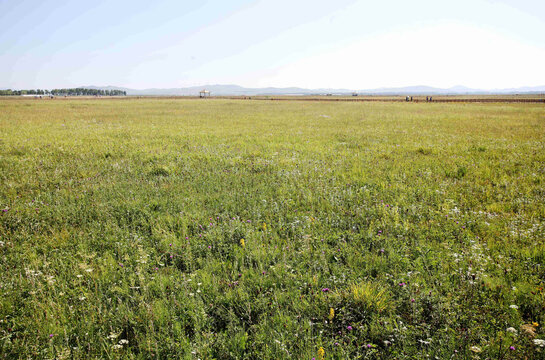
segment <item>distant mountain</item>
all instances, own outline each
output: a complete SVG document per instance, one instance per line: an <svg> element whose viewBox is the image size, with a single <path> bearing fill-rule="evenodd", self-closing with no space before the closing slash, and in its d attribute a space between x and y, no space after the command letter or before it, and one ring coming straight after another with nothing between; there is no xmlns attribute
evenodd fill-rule
<svg viewBox="0 0 545 360"><path fill-rule="evenodd" d="M545 93L545 86L527 87L504 89L485 90L479 89L474 89L462 86L455 86L447 89L424 86L424 85L403 87L368 89L360 90L323 88L317 89L308 89L296 87L278 88L274 87L260 88L248 88L232 84L226 85L215 84L180 88L164 88L134 89L112 86L81 86L81 88L111 90L119 90L126 91L128 95L157 96L198 96L200 91L204 89L209 90L212 96L245 96L268 95L323 95L327 94L340 95L346 95L356 93L363 95L461 95L506 94L516 94Z"/></svg>

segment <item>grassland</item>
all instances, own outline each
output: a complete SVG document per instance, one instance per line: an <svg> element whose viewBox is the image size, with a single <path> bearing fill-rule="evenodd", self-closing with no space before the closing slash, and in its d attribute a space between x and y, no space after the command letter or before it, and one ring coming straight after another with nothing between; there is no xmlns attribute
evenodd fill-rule
<svg viewBox="0 0 545 360"><path fill-rule="evenodd" d="M115 359L321 359L468 359L530 359L544 357L545 335L545 107L541 104L434 104L151 99L89 100L0 100L0 358Z"/></svg>

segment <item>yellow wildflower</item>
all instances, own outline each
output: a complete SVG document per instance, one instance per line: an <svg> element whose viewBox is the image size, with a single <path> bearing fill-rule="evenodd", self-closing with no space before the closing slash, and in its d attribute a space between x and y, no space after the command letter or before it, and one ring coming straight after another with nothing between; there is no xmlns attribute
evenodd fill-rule
<svg viewBox="0 0 545 360"><path fill-rule="evenodd" d="M324 360L325 358L325 349L324 351L323 347L320 347L318 351L318 359L320 360Z"/></svg>
<svg viewBox="0 0 545 360"><path fill-rule="evenodd" d="M263 223L262 227L264 232L265 230L266 232L267 226L267 224L265 223Z"/></svg>
<svg viewBox="0 0 545 360"><path fill-rule="evenodd" d="M532 322L532 324L535 328L539 327L539 323L537 322Z"/></svg>
<svg viewBox="0 0 545 360"><path fill-rule="evenodd" d="M242 237L242 239L240 239L240 243L241 247L243 247L244 249L245 245L245 241Z"/></svg>
<svg viewBox="0 0 545 360"><path fill-rule="evenodd" d="M333 320L334 316L335 316L335 312L333 308L330 308L329 315L329 320Z"/></svg>

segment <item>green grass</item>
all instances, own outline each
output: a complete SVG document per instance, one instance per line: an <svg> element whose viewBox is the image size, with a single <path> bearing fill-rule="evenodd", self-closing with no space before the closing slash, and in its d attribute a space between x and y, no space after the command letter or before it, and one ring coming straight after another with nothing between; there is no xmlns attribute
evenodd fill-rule
<svg viewBox="0 0 545 360"><path fill-rule="evenodd" d="M545 106L538 104L436 104L291 102L219 100L0 100L0 209L0 330L0 358L201 359L319 359L318 350L323 347L326 359L357 359L486 358L503 359L540 358L544 351L532 341L545 338Z"/></svg>

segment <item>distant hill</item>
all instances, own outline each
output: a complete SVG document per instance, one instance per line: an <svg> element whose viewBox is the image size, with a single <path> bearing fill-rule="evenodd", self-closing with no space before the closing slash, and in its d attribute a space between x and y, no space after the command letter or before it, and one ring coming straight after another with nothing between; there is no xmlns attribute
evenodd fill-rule
<svg viewBox="0 0 545 360"><path fill-rule="evenodd" d="M209 90L212 96L232 96L281 95L323 95L327 94L340 95L346 95L356 93L363 95L453 95L518 94L545 93L545 86L528 87L486 90L469 88L462 86L457 86L445 89L426 86L414 86L390 88L366 89L357 90L347 89L331 89L327 88L313 89L308 89L295 87L281 88L272 87L262 88L248 88L236 85L222 85L216 84L178 88L164 88L134 89L112 86L81 86L81 88L111 90L119 90L126 91L128 95L167 96L198 96L199 92L204 89Z"/></svg>

